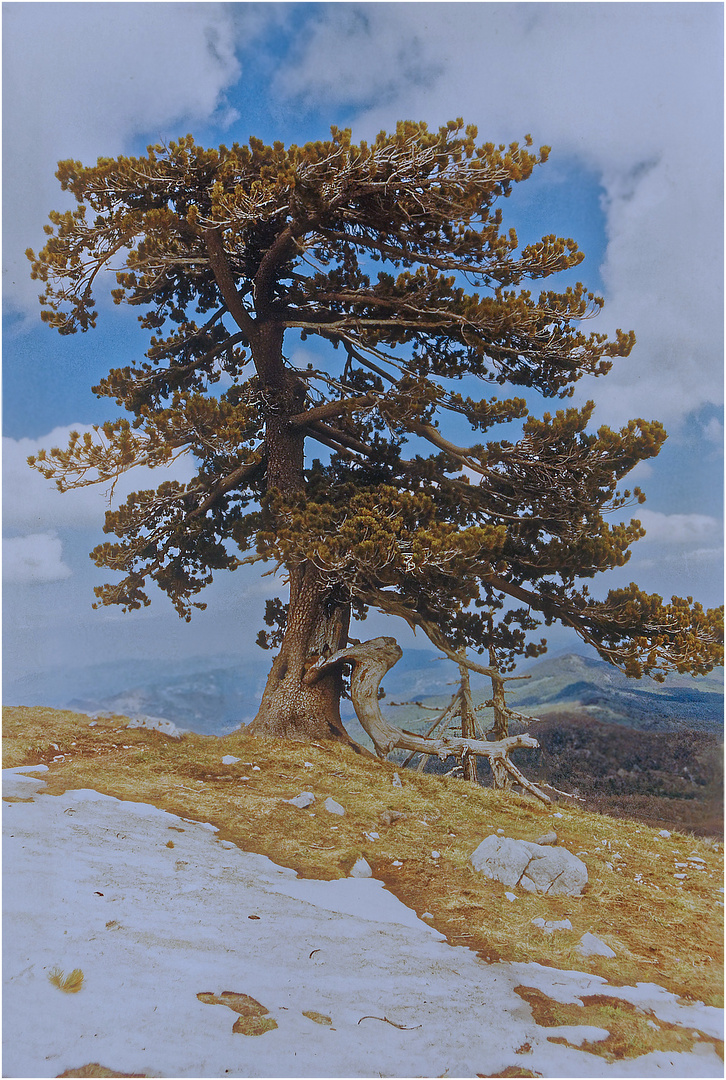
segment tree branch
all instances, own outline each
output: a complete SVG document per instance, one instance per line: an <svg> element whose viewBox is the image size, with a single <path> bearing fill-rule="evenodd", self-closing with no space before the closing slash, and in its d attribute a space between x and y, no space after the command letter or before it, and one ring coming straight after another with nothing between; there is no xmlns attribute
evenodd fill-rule
<svg viewBox="0 0 726 1080"><path fill-rule="evenodd" d="M209 265L213 272L217 284L229 312L251 344L257 337L257 326L242 302L239 294L224 251L220 228L205 229L203 234L209 258Z"/></svg>
<svg viewBox="0 0 726 1080"><path fill-rule="evenodd" d="M218 499L243 481L251 478L260 468L263 458L264 444L257 450L260 456L252 462L243 464L219 481L215 487L199 506L187 515L187 520L192 520L204 514L215 504Z"/></svg>
<svg viewBox="0 0 726 1080"><path fill-rule="evenodd" d="M537 740L527 735L511 736L497 742L491 742L469 738L445 736L433 739L406 732L392 724L383 717L378 702L378 692L381 680L403 654L395 639L381 637L337 652L328 657L321 657L308 668L304 680L308 685L313 684L328 668L341 663L351 663L353 667L351 682L351 696L358 719L373 742L378 755L383 757L396 748L437 756L442 761L451 756L459 757L468 753L485 757L491 761L501 762L524 787L543 802L550 803L550 799L516 769L508 760L510 750L521 748L539 748Z"/></svg>
<svg viewBox="0 0 726 1080"><path fill-rule="evenodd" d="M327 403L291 417L288 422L292 427L305 427L312 423L334 417L347 412L373 405L377 400L377 396L369 393L363 396L355 397Z"/></svg>

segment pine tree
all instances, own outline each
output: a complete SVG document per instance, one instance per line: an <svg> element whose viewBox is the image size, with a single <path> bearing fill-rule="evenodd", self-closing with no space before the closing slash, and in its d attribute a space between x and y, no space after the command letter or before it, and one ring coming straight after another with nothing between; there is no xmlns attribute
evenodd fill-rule
<svg viewBox="0 0 726 1080"><path fill-rule="evenodd" d="M112 479L135 465L163 466L180 453L190 454L198 471L189 484L167 481L107 513L105 531L119 538L95 548L94 561L123 576L96 589L98 602L133 609L148 604L147 581L161 588L186 620L215 572L262 560L284 569L290 588L289 605L270 601L260 644L279 646L252 731L280 736L346 737L340 719L341 665L325 661L347 650L350 618L376 608L421 629L458 664L465 648L510 660L545 648L527 640L538 619L569 625L604 658L636 677L669 670L704 674L722 659L721 615L687 599L646 595L634 584L595 600L583 582L628 560L630 545L644 534L639 521L609 525L603 515L645 497L618 485L638 462L656 456L666 436L659 421L633 420L620 430L591 429L593 403L530 416L527 402L536 396L567 400L580 377L601 377L634 346L634 334L617 331L613 340L582 328L603 303L581 284L533 295L530 284L577 266L583 257L574 241L550 235L522 248L496 205L547 160L548 147L478 144L476 129L457 119L434 133L423 123L403 122L368 145L333 127L330 140L285 148L281 143L203 149L190 137L148 149L147 156L60 163L57 177L78 202L76 210L51 214L47 244L37 256L30 250L34 278L43 282L42 319L64 336L96 327L93 289L110 266L119 266L114 301L136 307L150 347L134 364L111 370L95 389L129 413L30 461L63 489ZM314 362L296 368L285 353L297 339L315 341ZM453 441L452 427L474 431L470 446ZM498 441L488 436L497 425L510 425Z"/></svg>

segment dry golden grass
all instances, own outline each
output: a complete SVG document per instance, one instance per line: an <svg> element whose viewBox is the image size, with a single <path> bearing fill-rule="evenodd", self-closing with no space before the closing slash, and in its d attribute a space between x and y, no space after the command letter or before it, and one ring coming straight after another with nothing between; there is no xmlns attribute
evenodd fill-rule
<svg viewBox="0 0 726 1080"><path fill-rule="evenodd" d="M84 980L84 975L81 969L75 969L66 976L62 969L55 967L49 972L48 978L52 985L66 993L77 993L82 989Z"/></svg>
<svg viewBox="0 0 726 1080"><path fill-rule="evenodd" d="M468 945L490 960L530 961L604 976L613 985L654 982L688 999L722 1005L722 843L675 832L667 840L640 822L604 817L567 805L549 808L523 797L399 769L403 787L393 786L396 765L377 762L338 745L251 738L243 732L220 738L189 735L178 741L143 730L127 730L120 716L91 725L88 717L50 709L14 707L4 710L4 766L48 763L45 777L51 794L86 787L123 799L147 802L181 816L215 824L220 839L231 840L243 850L259 852L305 876L329 879L345 876L361 854L388 888L419 914L432 912L431 922L454 944ZM505 897L506 888L474 872L467 860L483 837L495 832L530 840L554 828L562 846L579 855L588 866L590 882L582 897L519 895L513 903ZM582 957L575 948L585 930L594 933L616 950L617 958ZM535 916L571 920L574 930L548 935L530 923ZM306 811L282 801L311 790L317 801ZM329 795L345 807L344 817L326 813L324 802ZM222 765L223 755L240 757L238 764ZM386 824L385 811L403 815Z"/></svg>
<svg viewBox="0 0 726 1080"><path fill-rule="evenodd" d="M260 1036L268 1031L276 1029L278 1025L275 1020L266 1015L269 1011L266 1007L251 996L231 991L224 991L219 996L210 992L198 993L197 998L203 1003L213 1005L224 1005L239 1015L232 1028L232 1032L252 1036Z"/></svg>
<svg viewBox="0 0 726 1080"><path fill-rule="evenodd" d="M710 1042L723 1058L723 1044L702 1032L657 1020L655 1016L640 1009L628 1002L601 995L582 997L582 1005L558 1003L538 989L521 986L515 990L532 1008L534 1018L538 1025L548 1027L580 1026L585 1025L605 1029L610 1033L606 1039L573 1043L563 1036L554 1036L550 1041L578 1048L611 1061L636 1058L653 1051L676 1052L690 1052L699 1041Z"/></svg>
<svg viewBox="0 0 726 1080"><path fill-rule="evenodd" d="M62 1080L62 1078L104 1078L115 1077L138 1078L144 1079L147 1074L135 1074L113 1071L97 1063L91 1063L76 1069L69 1069L58 1075L58 1080Z"/></svg>

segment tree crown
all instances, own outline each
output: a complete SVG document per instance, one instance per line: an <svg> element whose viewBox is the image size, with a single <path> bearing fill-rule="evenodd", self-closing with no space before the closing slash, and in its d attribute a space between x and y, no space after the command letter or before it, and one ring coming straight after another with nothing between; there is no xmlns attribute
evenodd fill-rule
<svg viewBox="0 0 726 1080"><path fill-rule="evenodd" d="M504 230L498 202L548 158L548 148L478 143L476 129L457 119L433 133L422 123L403 122L371 143L352 144L350 132L332 128L330 140L298 146L250 144L204 150L189 136L135 158L100 159L94 167L63 161L56 175L78 201L77 210L51 214L47 243L38 256L29 250L33 277L43 282L42 318L63 335L96 326L93 290L111 264L116 265L115 303L136 306L150 338L145 358L109 373L95 389L130 414L31 462L64 487L112 479L137 464L160 466L184 452L198 463L194 479L136 493L107 517L105 529L120 539L95 549L95 561L126 576L96 590L100 602L135 608L148 603L147 580L165 590L185 618L215 571L262 558L290 568L313 566L331 595L363 615L372 605L421 627L443 649L494 647L506 665L545 646L526 641L538 611L547 623L562 621L631 674L709 670L721 657L719 614L675 597L670 606L632 586L595 601L581 581L628 561L630 545L644 533L638 520L609 526L603 515L644 498L639 488L621 490L619 484L637 462L656 455L666 435L658 421L634 420L618 431L589 429L594 404L531 416L523 396L471 396L480 384L567 399L580 377L606 375L615 356L628 356L635 336L618 330L613 340L582 328L603 302L580 283L534 296L528 285L577 266L583 257L574 240L549 235L520 249L514 229ZM330 348L303 369L284 357L286 331ZM442 422L478 433L473 445L460 445L442 434ZM519 425L514 438L480 439L496 425ZM317 443L319 458L304 456L309 443ZM269 623L284 614L272 604Z"/></svg>

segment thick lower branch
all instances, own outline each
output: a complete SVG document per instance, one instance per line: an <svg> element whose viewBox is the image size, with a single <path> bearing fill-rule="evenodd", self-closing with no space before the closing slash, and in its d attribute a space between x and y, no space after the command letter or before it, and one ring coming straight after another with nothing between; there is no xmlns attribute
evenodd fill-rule
<svg viewBox="0 0 726 1080"><path fill-rule="evenodd" d="M333 665L344 663L352 663L351 696L358 719L373 742L378 756L383 757L395 748L436 756L442 761L451 755L458 757L468 754L486 757L494 767L498 762L525 787L544 802L549 803L550 799L516 769L508 759L508 752L518 748L536 748L540 745L533 737L526 735L513 736L494 742L470 738L443 736L435 739L419 736L396 727L383 717L378 702L379 683L387 672L402 657L402 650L393 638L380 637L337 652L326 658L321 656L307 671L304 681L310 685Z"/></svg>

